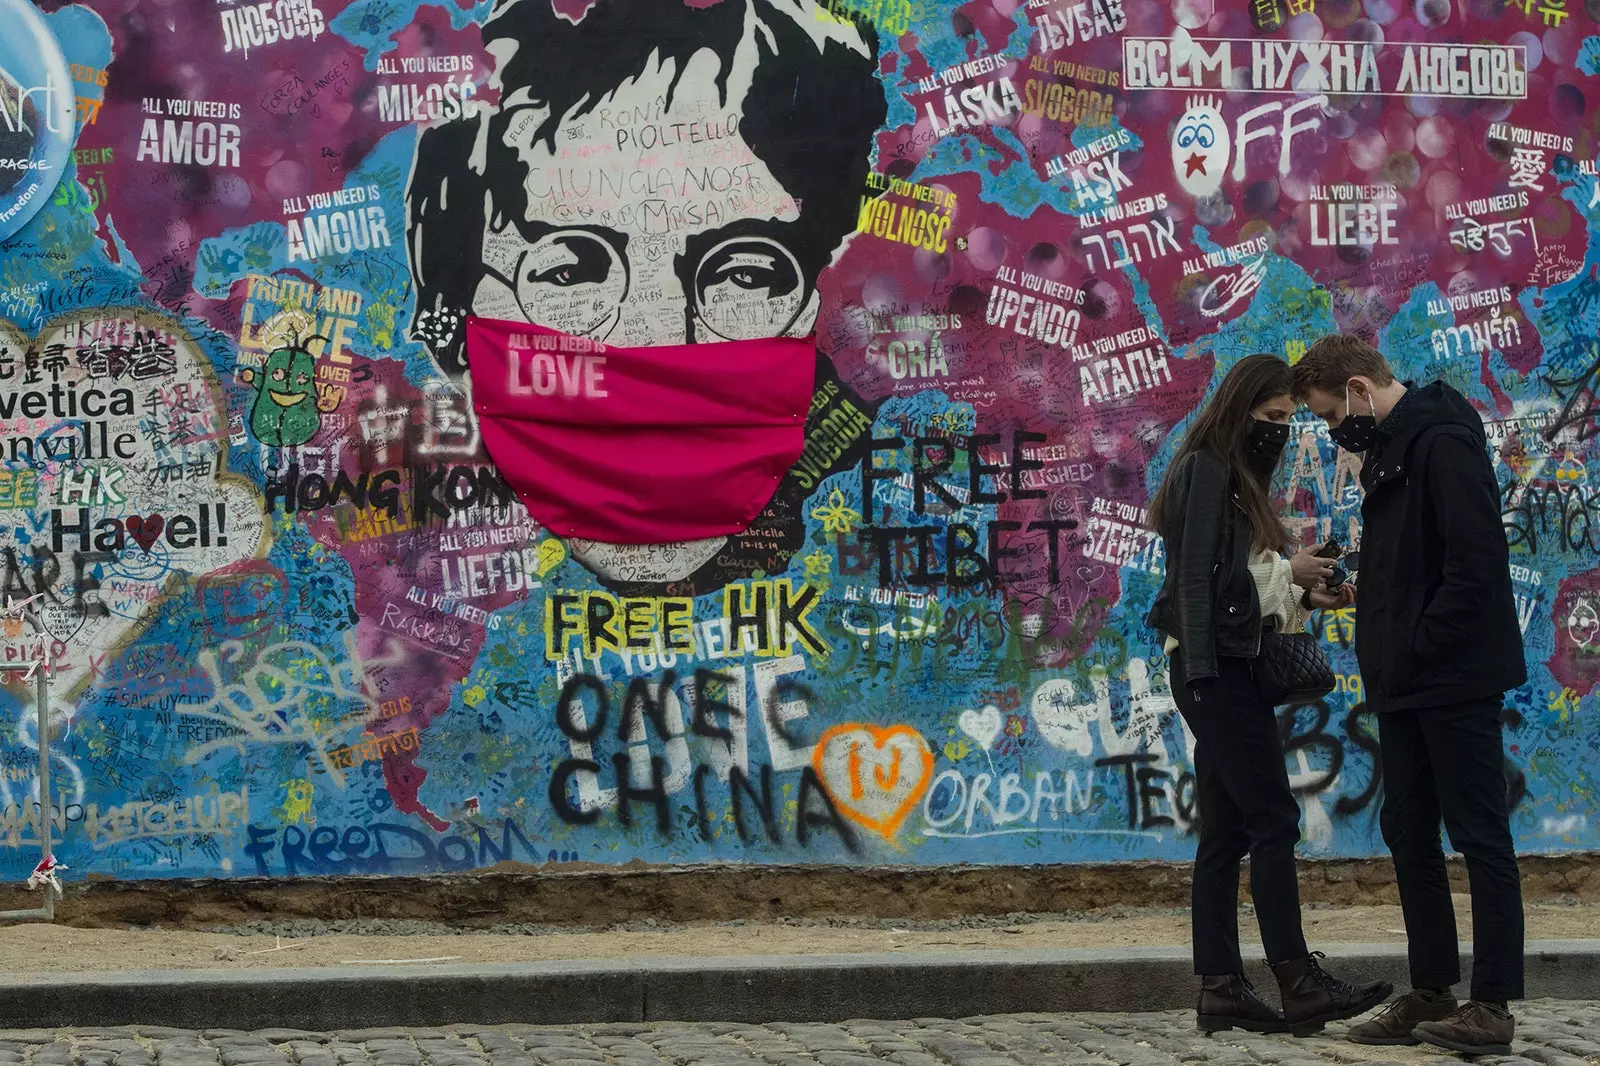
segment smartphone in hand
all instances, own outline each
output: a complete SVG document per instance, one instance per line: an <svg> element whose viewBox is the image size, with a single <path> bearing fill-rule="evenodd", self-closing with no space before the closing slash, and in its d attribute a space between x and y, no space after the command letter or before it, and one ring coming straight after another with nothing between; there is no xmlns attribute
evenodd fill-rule
<svg viewBox="0 0 1600 1066"><path fill-rule="evenodd" d="M1331 537L1328 541L1314 553L1317 557L1338 560L1344 553L1344 549L1337 539ZM1330 591L1337 591L1349 577L1348 572L1336 563L1333 569L1325 581L1325 587Z"/></svg>

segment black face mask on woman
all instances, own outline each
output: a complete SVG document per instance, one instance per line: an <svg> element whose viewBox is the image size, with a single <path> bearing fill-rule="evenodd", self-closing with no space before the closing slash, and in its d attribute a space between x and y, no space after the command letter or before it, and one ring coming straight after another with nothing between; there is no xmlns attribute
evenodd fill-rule
<svg viewBox="0 0 1600 1066"><path fill-rule="evenodd" d="M1247 448L1251 463L1260 471L1270 473L1276 466L1289 439L1290 429L1289 424L1253 419L1247 435Z"/></svg>

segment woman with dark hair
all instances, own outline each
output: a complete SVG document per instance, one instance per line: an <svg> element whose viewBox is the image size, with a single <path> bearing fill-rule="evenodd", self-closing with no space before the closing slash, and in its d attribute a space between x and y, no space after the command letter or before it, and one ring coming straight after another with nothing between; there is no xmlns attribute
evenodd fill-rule
<svg viewBox="0 0 1600 1066"><path fill-rule="evenodd" d="M1354 599L1351 590L1330 591L1325 584L1333 564L1305 549L1286 560L1282 555L1290 541L1270 501L1270 482L1288 441L1293 410L1290 366L1272 355L1250 355L1234 366L1192 423L1149 507L1150 526L1164 539L1168 574L1147 621L1166 636L1174 698L1195 739L1194 764L1201 827L1192 883L1192 928L1195 969L1202 979L1197 1022L1206 1031L1241 1029L1310 1035L1329 1022L1358 1015L1381 1003L1393 989L1387 981L1351 985L1326 974L1306 945L1301 926L1294 849L1299 840L1299 807L1291 791L1274 708L1260 692L1252 673L1265 627L1285 632L1304 627L1312 608L1339 608ZM1237 919L1240 859L1251 856L1251 886L1264 949L1282 991L1282 1013L1261 999L1242 972Z"/></svg>

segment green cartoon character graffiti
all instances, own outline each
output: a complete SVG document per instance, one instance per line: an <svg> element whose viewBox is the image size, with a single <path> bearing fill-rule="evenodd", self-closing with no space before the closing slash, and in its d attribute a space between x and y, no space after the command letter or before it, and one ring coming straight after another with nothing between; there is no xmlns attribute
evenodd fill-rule
<svg viewBox="0 0 1600 1066"><path fill-rule="evenodd" d="M320 408L314 376L315 368L313 355L304 347L288 346L272 350L262 368L246 368L240 372L243 380L256 386L257 393L251 412L251 429L258 440L267 445L280 447L301 445L312 439L320 427Z"/></svg>

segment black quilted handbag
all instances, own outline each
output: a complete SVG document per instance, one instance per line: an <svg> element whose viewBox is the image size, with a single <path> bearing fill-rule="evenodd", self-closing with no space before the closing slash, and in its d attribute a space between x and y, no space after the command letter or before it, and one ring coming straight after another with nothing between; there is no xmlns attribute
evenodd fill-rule
<svg viewBox="0 0 1600 1066"><path fill-rule="evenodd" d="M1313 635L1302 632L1284 634L1268 631L1263 633L1260 653L1254 664L1255 677L1259 690L1267 702L1274 707L1315 701L1329 694L1335 688L1335 678L1329 663Z"/></svg>

